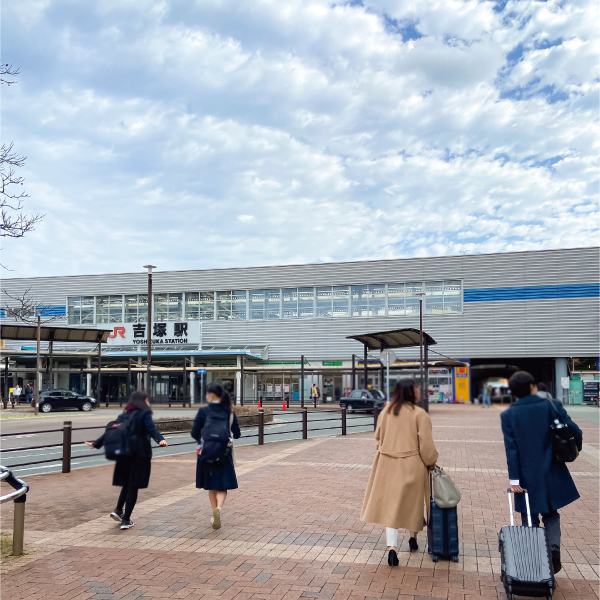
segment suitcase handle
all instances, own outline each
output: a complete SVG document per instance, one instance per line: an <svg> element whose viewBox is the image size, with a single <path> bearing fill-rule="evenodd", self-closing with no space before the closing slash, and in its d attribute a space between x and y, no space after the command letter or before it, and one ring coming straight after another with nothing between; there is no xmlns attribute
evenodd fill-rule
<svg viewBox="0 0 600 600"><path fill-rule="evenodd" d="M513 509L512 492L511 488L506 489L508 493L508 497L510 516L510 522L511 526L514 526L514 516ZM532 528L532 521L531 517L529 499L527 489L523 489L523 492L525 495L527 514L528 522L528 526Z"/></svg>

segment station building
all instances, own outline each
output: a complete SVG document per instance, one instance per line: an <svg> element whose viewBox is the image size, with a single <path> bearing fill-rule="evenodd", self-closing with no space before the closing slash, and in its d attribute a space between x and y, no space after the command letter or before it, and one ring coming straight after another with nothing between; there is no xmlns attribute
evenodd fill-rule
<svg viewBox="0 0 600 600"><path fill-rule="evenodd" d="M197 400L203 384L218 380L247 400L297 398L301 388L299 368L302 355L305 361L305 396L313 381L330 400L366 384L383 386L378 353L369 354L367 383L362 373L363 346L347 336L419 326L419 302L422 298L423 328L437 343L430 348L429 360L458 359L470 365L466 369L430 368L430 399L470 400L476 398L487 381L507 379L517 368L531 371L555 396L577 402L598 387L600 285L599 280L599 247L570 249L302 265L153 272L152 324L148 325L148 276L144 269L136 273L4 279L2 323L13 321L7 309L26 293L38 303L44 323L111 330L109 340L101 349L101 390L97 384L98 349L89 345L43 347L43 387L65 388L99 395L114 402L142 383L149 331L152 339L152 394L157 398L179 398L187 394ZM6 340L3 351L4 377L11 385L28 383L35 375L35 346ZM418 348L398 351L396 367L418 358ZM414 372L392 368L393 377L415 376ZM354 354L358 370L354 384L350 370Z"/></svg>

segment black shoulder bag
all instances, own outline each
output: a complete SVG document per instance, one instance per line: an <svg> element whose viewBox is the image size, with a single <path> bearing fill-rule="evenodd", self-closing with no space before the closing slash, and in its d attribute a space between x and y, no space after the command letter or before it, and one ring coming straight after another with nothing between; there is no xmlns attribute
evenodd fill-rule
<svg viewBox="0 0 600 600"><path fill-rule="evenodd" d="M579 452L575 438L571 429L567 424L563 422L552 400L548 400L550 404L553 415L552 421L550 425L550 434L552 446L553 457L556 461L564 463L573 462L578 457Z"/></svg>

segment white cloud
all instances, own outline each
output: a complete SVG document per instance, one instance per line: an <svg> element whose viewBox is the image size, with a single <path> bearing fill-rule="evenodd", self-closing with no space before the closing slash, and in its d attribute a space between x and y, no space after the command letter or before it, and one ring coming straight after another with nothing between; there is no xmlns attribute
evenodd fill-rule
<svg viewBox="0 0 600 600"><path fill-rule="evenodd" d="M364 6L305 0L244 2L234 1L187 3L175 10L169 3L28 1L35 18L27 22L21 4L10 5L3 16L9 26L3 43L22 72L19 84L4 91L4 139L15 139L19 151L28 156L26 172L30 211L47 213L44 222L24 241L6 241L3 259L19 275L135 270L151 256L160 257L160 268L216 267L471 252L488 252L597 244L598 227L597 182L598 6L587 0L575 5L510 0L501 11L488 1L385 1Z"/></svg>

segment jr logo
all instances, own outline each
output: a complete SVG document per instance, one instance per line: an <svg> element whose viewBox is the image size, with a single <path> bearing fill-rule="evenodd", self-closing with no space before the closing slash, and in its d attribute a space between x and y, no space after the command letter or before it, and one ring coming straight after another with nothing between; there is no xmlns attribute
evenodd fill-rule
<svg viewBox="0 0 600 600"><path fill-rule="evenodd" d="M115 326L113 332L108 336L111 340L112 339L116 338L118 335L122 338L126 338L125 337L126 328L121 326Z"/></svg>

